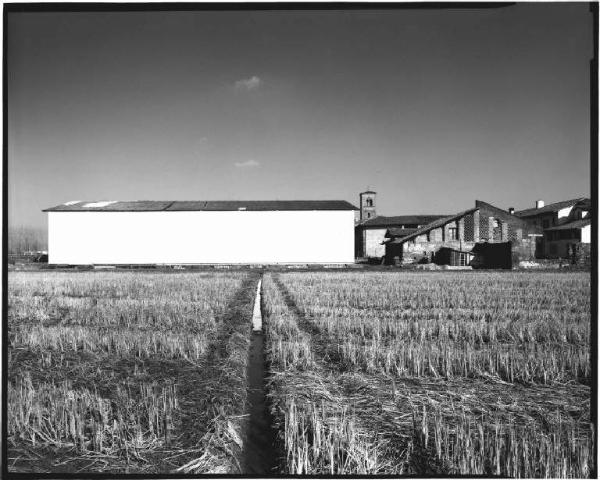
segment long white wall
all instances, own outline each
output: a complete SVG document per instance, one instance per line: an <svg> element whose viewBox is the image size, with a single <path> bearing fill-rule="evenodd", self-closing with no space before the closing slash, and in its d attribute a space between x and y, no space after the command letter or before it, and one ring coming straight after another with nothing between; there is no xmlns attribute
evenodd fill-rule
<svg viewBox="0 0 600 480"><path fill-rule="evenodd" d="M209 211L171 212L48 212L48 236L49 264L233 264L312 263L352 263L354 259L354 211Z"/></svg>

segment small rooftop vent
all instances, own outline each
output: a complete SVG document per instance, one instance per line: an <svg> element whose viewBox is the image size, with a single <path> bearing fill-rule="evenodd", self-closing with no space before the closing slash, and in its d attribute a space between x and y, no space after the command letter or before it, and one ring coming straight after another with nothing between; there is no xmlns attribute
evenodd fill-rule
<svg viewBox="0 0 600 480"><path fill-rule="evenodd" d="M546 203L542 200L536 200L536 209L543 208L545 204Z"/></svg>

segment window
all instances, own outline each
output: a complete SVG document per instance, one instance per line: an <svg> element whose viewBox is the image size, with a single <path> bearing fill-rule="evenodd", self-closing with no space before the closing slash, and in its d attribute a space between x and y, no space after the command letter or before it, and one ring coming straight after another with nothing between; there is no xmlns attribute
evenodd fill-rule
<svg viewBox="0 0 600 480"><path fill-rule="evenodd" d="M449 227L448 230L448 236L449 236L448 240L457 240L458 238L458 231L457 227L453 226L455 227Z"/></svg>
<svg viewBox="0 0 600 480"><path fill-rule="evenodd" d="M499 227L499 223L498 219L494 218L493 221L493 228L497 228Z"/></svg>
<svg viewBox="0 0 600 480"><path fill-rule="evenodd" d="M370 198L369 197L366 201L366 205L369 207L372 207L373 205L373 200Z"/></svg>
<svg viewBox="0 0 600 480"><path fill-rule="evenodd" d="M549 221L550 220L546 219L542 221L542 226L544 229L549 228L550 224L549 226Z"/></svg>
<svg viewBox="0 0 600 480"><path fill-rule="evenodd" d="M371 218L371 213L369 212L367 212L367 218Z"/></svg>

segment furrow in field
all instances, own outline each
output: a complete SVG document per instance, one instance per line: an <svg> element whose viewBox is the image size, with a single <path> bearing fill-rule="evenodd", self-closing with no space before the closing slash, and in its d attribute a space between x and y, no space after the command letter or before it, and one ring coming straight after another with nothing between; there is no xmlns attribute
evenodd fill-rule
<svg viewBox="0 0 600 480"><path fill-rule="evenodd" d="M271 278L274 283L277 287L280 293L280 297L284 301L286 306L294 316L297 326L308 334L315 338L319 338L320 332L317 326L306 318L305 314L298 306L293 296L290 292L287 287L282 281L279 275L274 274Z"/></svg>
<svg viewBox="0 0 600 480"><path fill-rule="evenodd" d="M52 272L40 274L14 274L11 280L9 324L11 340L8 369L9 446L10 468L14 471L152 473L175 471L201 473L239 473L246 391L248 335L256 279L244 274L87 273ZM37 455L35 464L28 460L30 451Z"/></svg>
<svg viewBox="0 0 600 480"><path fill-rule="evenodd" d="M395 465L387 465L389 473L402 473L402 463L397 454L402 455L402 450L392 445L394 439L381 443L381 438L364 423L364 416L357 411L352 400L346 393L337 372L329 368L325 345L321 343L318 330L304 317L291 296L277 277L266 276L263 284L265 293L265 311L264 322L266 326L271 378L269 383L271 404L281 449L286 457L281 459L281 474L346 474L350 473L367 474L381 473L384 465L378 461L384 448L394 452Z"/></svg>
<svg viewBox="0 0 600 480"><path fill-rule="evenodd" d="M266 363L264 347L264 334L262 330L261 279L257 285L252 322L252 326L247 373L248 381L248 413L249 417L244 438L244 468L243 473L249 475L268 475L273 473L276 466L277 458L274 454L275 440L271 415L267 407L266 386Z"/></svg>
<svg viewBox="0 0 600 480"><path fill-rule="evenodd" d="M206 365L200 367L211 374L209 380L202 386L211 393L204 403L192 402L187 405L187 409L182 409L182 421L188 425L188 432L204 432L200 439L195 440L197 450L201 455L185 456L179 461L188 460L175 471L185 473L244 473L245 468L243 455L244 441L244 433L247 427L246 411L248 354L250 343L248 334L253 307L254 289L257 279L255 275L247 277L217 319L218 331L208 350Z"/></svg>
<svg viewBox="0 0 600 480"><path fill-rule="evenodd" d="M292 308L299 318L311 322L309 338L328 348L325 371L314 368L306 361L304 370L320 375L332 375L343 390L344 403L358 411L357 417L378 439L377 471L381 473L494 475L517 477L587 477L593 470L593 432L590 424L589 357L589 285L583 276L560 275L539 279L516 274L471 276L437 275L368 274L357 276L329 273L300 274L290 273L278 277L279 293L286 294L281 303ZM559 299L552 317L547 317L546 305ZM287 370L293 370L295 358L289 358Z"/></svg>
<svg viewBox="0 0 600 480"><path fill-rule="evenodd" d="M341 361L337 340L328 336L327 331L320 328L317 322L311 321L305 311L299 307L293 294L279 276L274 275L272 279L279 292L279 299L283 301L300 329L309 341L314 360L310 371L296 372L291 375L289 384L282 387L288 397L295 398L305 402L315 423L324 422L330 417L339 418L348 425L339 427L342 432L347 430L362 434L359 447L351 445L361 453L349 455L360 460L352 464L336 465L333 461L329 466L329 473L359 473L403 475L408 473L426 475L439 473L435 459L424 450L415 452L418 447L414 441L414 419L410 408L398 408L399 403L409 407L405 398L403 403L396 398L394 381L387 376L365 375L349 371ZM321 410L317 413L311 403L321 403ZM306 472L315 467L307 461ZM347 454L336 460L345 461ZM297 459L295 467L299 473ZM298 413L292 408L291 414Z"/></svg>

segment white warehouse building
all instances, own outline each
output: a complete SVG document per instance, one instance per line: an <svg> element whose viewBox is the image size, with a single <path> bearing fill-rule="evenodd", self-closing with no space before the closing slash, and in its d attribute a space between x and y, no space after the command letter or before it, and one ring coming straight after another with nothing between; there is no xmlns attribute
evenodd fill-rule
<svg viewBox="0 0 600 480"><path fill-rule="evenodd" d="M48 245L49 263L74 265L165 264L341 264L354 262L354 217L356 208L347 201L109 201L93 202L73 201L43 210L48 213Z"/></svg>

